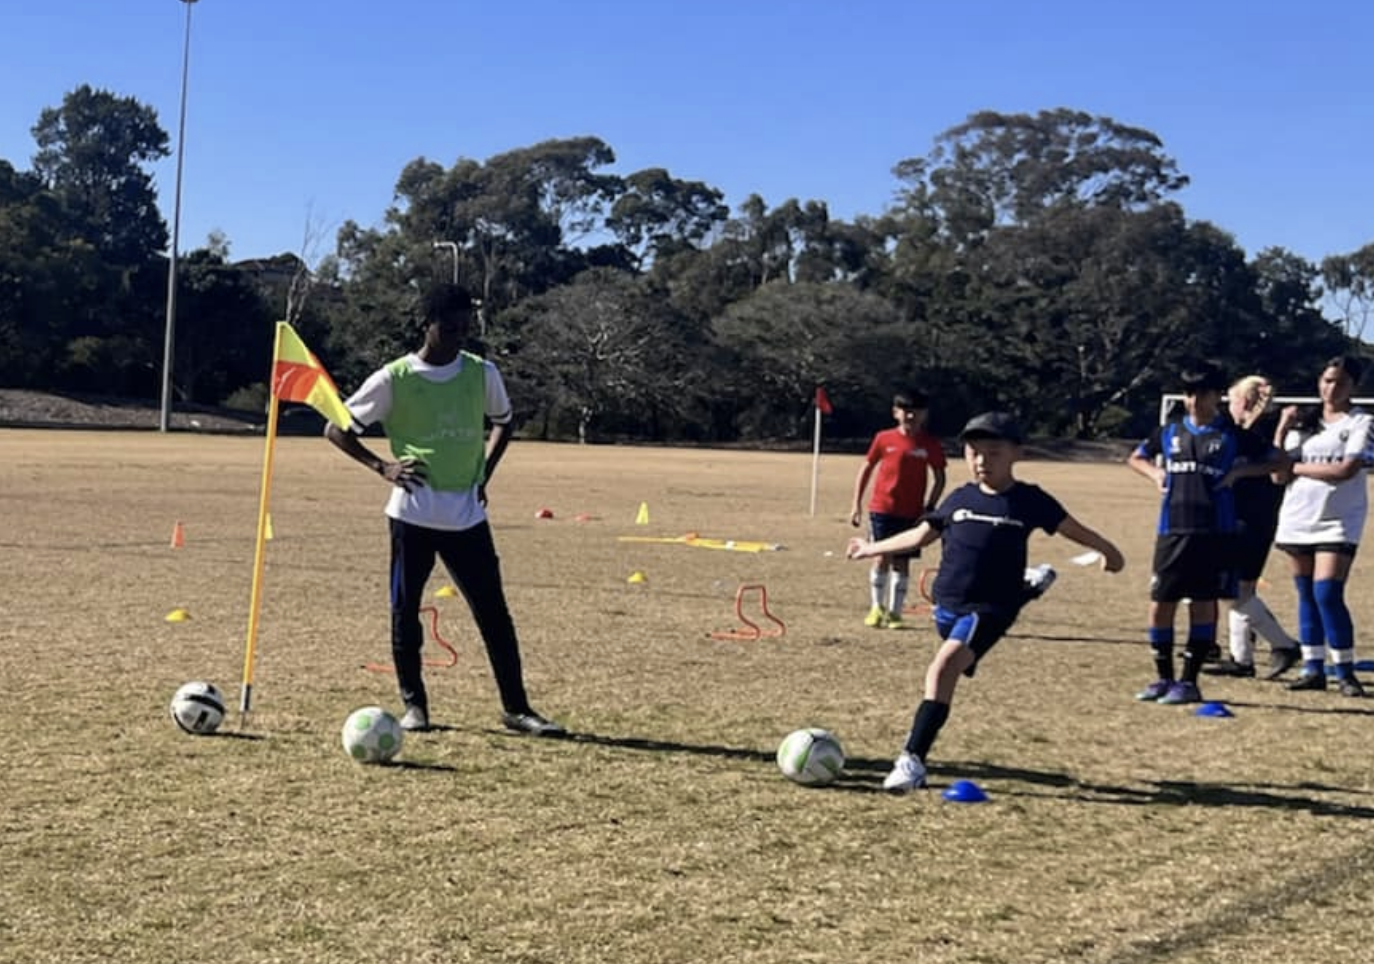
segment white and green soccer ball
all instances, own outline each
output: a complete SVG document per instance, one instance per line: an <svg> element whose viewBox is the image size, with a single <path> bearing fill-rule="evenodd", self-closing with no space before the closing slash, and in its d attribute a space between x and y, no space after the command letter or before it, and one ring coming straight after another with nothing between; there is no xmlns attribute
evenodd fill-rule
<svg viewBox="0 0 1374 964"><path fill-rule="evenodd" d="M822 728L812 727L797 730L789 734L779 746L776 756L778 767L786 778L804 786L823 786L835 780L843 771L845 756L842 746L833 733Z"/></svg>
<svg viewBox="0 0 1374 964"><path fill-rule="evenodd" d="M386 710L377 706L367 706L353 711L345 721L342 731L343 748L354 761L370 764L385 763L393 759L401 750L404 733L396 717Z"/></svg>
<svg viewBox="0 0 1374 964"><path fill-rule="evenodd" d="M214 732L222 722L226 714L223 696L213 684L201 681L192 681L184 684L176 691L169 705L170 716L180 729L192 735L208 735Z"/></svg>

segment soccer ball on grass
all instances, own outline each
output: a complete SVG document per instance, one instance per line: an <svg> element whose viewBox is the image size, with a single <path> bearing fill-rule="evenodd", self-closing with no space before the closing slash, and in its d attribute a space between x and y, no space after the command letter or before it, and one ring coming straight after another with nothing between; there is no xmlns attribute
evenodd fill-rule
<svg viewBox="0 0 1374 964"><path fill-rule="evenodd" d="M776 758L779 769L787 779L805 786L821 786L831 783L842 772L845 761L845 754L839 741L831 731L816 727L797 730L789 734L778 747Z"/></svg>
<svg viewBox="0 0 1374 964"><path fill-rule="evenodd" d="M169 708L171 718L183 732L195 735L206 735L214 733L225 717L225 705L221 692L212 684L201 681L192 681L181 686L173 696Z"/></svg>
<svg viewBox="0 0 1374 964"><path fill-rule="evenodd" d="M404 732L395 716L379 706L368 706L356 710L349 715L342 728L342 742L345 750L351 758L358 762L371 764L388 762L398 754L402 746Z"/></svg>

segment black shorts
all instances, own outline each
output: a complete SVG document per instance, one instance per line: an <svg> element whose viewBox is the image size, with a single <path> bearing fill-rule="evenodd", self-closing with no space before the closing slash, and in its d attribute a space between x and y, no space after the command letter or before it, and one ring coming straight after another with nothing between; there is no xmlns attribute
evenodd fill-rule
<svg viewBox="0 0 1374 964"><path fill-rule="evenodd" d="M899 516L883 513L870 512L869 517L871 537L873 541L884 539L912 529L919 523L919 519ZM906 558L920 558L920 549L912 549L892 554Z"/></svg>
<svg viewBox="0 0 1374 964"><path fill-rule="evenodd" d="M1352 543L1334 543L1302 544L1280 543L1276 547L1290 556L1314 556L1319 552L1348 556L1352 558L1357 554L1358 544Z"/></svg>
<svg viewBox="0 0 1374 964"><path fill-rule="evenodd" d="M1207 533L1159 535L1156 540L1150 598L1156 602L1176 602L1186 599L1203 601L1235 598L1237 593L1236 540L1235 536Z"/></svg>
<svg viewBox="0 0 1374 964"><path fill-rule="evenodd" d="M1273 543L1275 526L1243 527L1235 538L1235 564L1239 581L1256 582L1261 578Z"/></svg>

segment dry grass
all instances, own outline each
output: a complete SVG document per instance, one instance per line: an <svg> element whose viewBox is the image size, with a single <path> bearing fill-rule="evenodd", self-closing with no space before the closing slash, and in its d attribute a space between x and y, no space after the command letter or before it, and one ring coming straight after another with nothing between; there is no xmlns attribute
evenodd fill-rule
<svg viewBox="0 0 1374 964"><path fill-rule="evenodd" d="M580 734L575 742L544 742L500 732L494 688L460 600L440 600L444 634L460 647L459 666L429 673L438 732L410 737L398 767L359 768L339 749L338 726L356 705L396 702L390 678L358 668L386 655L384 490L317 439L279 443L253 717L211 739L185 737L166 720L165 701L183 680L210 678L236 703L244 649L262 443L257 439L0 431L5 573L0 605L0 719L10 752L0 824L0 961L27 962L791 962L1331 962L1371 958L1365 906L1374 875L1371 704L1249 681L1211 682L1207 696L1230 701L1236 717L1221 721L1130 700L1152 671L1142 638L1155 496L1121 465L1024 464L1021 476L1044 484L1128 551L1129 570L1115 578L1067 564L1077 548L1061 539L1036 542L1034 556L1057 564L1062 577L966 687L934 755L934 791L892 799L876 789L908 726L933 634L866 631L864 568L841 559L853 458L824 458L819 517L808 518L809 456L515 444L493 487L493 519L536 705ZM802 790L778 776L771 753L786 731L813 723L835 728L851 756L846 780L830 790ZM707 639L734 624L733 592L740 583L764 583L787 636L754 643ZM618 535L687 533L784 543L786 551L755 555L616 541ZM938 789L961 777L978 781L992 801L974 806L943 802ZM1269 569L1272 606L1291 625L1292 598L1279 558ZM1374 624L1365 563L1351 586L1358 627ZM167 548L174 520L186 523L186 548ZM640 501L650 505L650 526L632 525ZM176 606L192 611L189 623L163 621Z"/></svg>

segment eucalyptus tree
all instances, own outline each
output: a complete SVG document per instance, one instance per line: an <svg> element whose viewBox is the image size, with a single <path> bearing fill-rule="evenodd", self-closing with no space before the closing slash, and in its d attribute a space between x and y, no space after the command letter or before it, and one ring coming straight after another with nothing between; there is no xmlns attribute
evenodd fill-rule
<svg viewBox="0 0 1374 964"><path fill-rule="evenodd" d="M746 437L777 436L795 437L803 432L816 385L825 384L835 397L848 399L851 408L870 408L916 379L914 341L916 333L889 301L845 283L782 282L773 282L728 306L713 322L714 339L721 349L730 353L731 362L717 381L717 392L733 400L740 433Z"/></svg>
<svg viewBox="0 0 1374 964"><path fill-rule="evenodd" d="M167 229L158 209L154 181L146 166L168 155L168 134L160 127L155 110L133 99L83 85L65 95L61 107L44 109L31 131L38 147L32 167L45 186L62 200L69 217L69 232L99 249L106 260L115 265L137 265L166 249Z"/></svg>
<svg viewBox="0 0 1374 964"><path fill-rule="evenodd" d="M1349 253L1328 256L1321 262L1321 277L1325 284L1327 295L1341 313L1341 321L1348 336L1360 344L1365 341L1370 320L1374 317L1374 242Z"/></svg>
<svg viewBox="0 0 1374 964"><path fill-rule="evenodd" d="M1188 348L1205 322L1198 314L1193 283L1199 249L1180 208L1168 198L1188 183L1154 133L1083 112L1061 109L1031 115L980 112L940 135L928 157L903 160L893 170L904 185L882 223L892 250L891 289L924 325L943 365L965 372L985 402L1020 407L1044 428L1092 433L1105 409L1162 377L1161 365Z"/></svg>
<svg viewBox="0 0 1374 964"><path fill-rule="evenodd" d="M70 311L70 301L80 289L80 264L69 256L63 240L63 211L59 200L47 191L35 173L17 171L9 162L0 160L0 383L19 387L42 386L54 370L62 334L62 321Z"/></svg>
<svg viewBox="0 0 1374 964"><path fill-rule="evenodd" d="M558 434L565 425L581 441L588 441L595 431L623 433L643 438L662 438L669 427L678 424L695 391L704 390L695 377L692 362L699 348L666 299L649 282L621 270L598 268L587 270L568 283L526 300L506 313L496 327L493 348L501 354L512 398L526 416L540 426L540 434Z"/></svg>
<svg viewBox="0 0 1374 964"><path fill-rule="evenodd" d="M626 176L604 224L632 256L637 267L648 268L678 253L697 249L730 215L719 190L699 181L686 181L673 177L665 168L648 168Z"/></svg>

